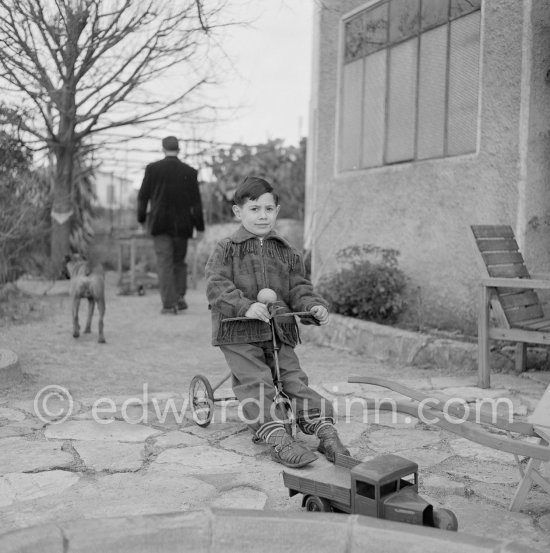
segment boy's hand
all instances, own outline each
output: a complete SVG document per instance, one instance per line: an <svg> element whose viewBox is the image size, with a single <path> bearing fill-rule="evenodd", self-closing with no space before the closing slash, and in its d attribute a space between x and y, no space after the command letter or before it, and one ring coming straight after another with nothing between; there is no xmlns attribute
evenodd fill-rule
<svg viewBox="0 0 550 553"><path fill-rule="evenodd" d="M269 323L270 318L270 314L266 305L259 302L254 302L249 308L245 314L245 317L253 319L257 319Z"/></svg>
<svg viewBox="0 0 550 553"><path fill-rule="evenodd" d="M322 326L328 323L329 313L327 309L323 306L322 305L318 305L311 308L310 311L313 315L319 322Z"/></svg>

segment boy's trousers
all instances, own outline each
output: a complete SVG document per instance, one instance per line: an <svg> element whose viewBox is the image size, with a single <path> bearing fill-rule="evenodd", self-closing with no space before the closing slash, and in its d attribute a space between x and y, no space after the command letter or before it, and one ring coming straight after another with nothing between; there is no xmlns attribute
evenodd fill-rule
<svg viewBox="0 0 550 553"><path fill-rule="evenodd" d="M236 344L220 346L232 373L232 383L233 391L239 402L245 422L253 431L257 431L263 424L275 420L283 420L283 415L273 406L276 390L273 380L275 375L275 364L272 341L247 344ZM284 393L291 400L298 424L303 431L310 423L324 419L334 422L332 403L308 386L308 377L301 367L294 348L282 343L278 352L280 373Z"/></svg>

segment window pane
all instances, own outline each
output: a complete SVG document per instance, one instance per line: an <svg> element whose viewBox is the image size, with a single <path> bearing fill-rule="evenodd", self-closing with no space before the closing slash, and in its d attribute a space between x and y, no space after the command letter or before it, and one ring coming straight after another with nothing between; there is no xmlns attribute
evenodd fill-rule
<svg viewBox="0 0 550 553"><path fill-rule="evenodd" d="M361 59L344 66L343 77L342 106L342 121L340 146L341 162L341 169L348 170L359 168L361 153L361 131L362 95L363 65L364 61Z"/></svg>
<svg viewBox="0 0 550 553"><path fill-rule="evenodd" d="M420 41L419 96L418 111L417 157L421 159L433 157L440 157L444 155L445 105L447 50L447 24L422 34Z"/></svg>
<svg viewBox="0 0 550 553"><path fill-rule="evenodd" d="M421 25L422 30L441 25L446 23L448 19L449 0L422 0Z"/></svg>
<svg viewBox="0 0 550 553"><path fill-rule="evenodd" d="M384 50L368 56L365 60L364 95L363 130L362 167L368 167L379 166L383 164L386 87L386 69L387 51Z"/></svg>
<svg viewBox="0 0 550 553"><path fill-rule="evenodd" d="M389 90L388 125L388 138L386 160L389 163L408 160L413 158L414 152L416 92L416 65L418 39L414 38L390 49L389 68L390 77Z"/></svg>
<svg viewBox="0 0 550 553"><path fill-rule="evenodd" d="M420 16L419 11L419 0L391 0L390 7L390 43L400 41L414 34L418 33Z"/></svg>
<svg viewBox="0 0 550 553"><path fill-rule="evenodd" d="M371 9L361 12L346 23L345 32L345 63L347 63L360 58L383 47L387 44L388 11L388 4L384 3Z"/></svg>
<svg viewBox="0 0 550 553"><path fill-rule="evenodd" d="M451 22L449 85L448 144L448 155L454 155L476 151L477 135L479 66L480 34L480 12L478 11L467 16Z"/></svg>
<svg viewBox="0 0 550 553"><path fill-rule="evenodd" d="M451 4L450 15L451 18L456 18L469 13L476 10L479 10L481 6L481 0L451 0Z"/></svg>

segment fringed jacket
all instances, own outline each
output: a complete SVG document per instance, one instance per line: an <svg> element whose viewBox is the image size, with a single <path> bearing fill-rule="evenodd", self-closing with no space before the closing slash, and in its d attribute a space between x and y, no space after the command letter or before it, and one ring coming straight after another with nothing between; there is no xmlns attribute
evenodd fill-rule
<svg viewBox="0 0 550 553"><path fill-rule="evenodd" d="M224 318L243 317L252 304L256 302L257 293L263 288L271 288L277 293L277 302L285 308L277 312L299 311L308 311L315 305L328 306L327 302L314 292L312 284L305 276L305 270L302 255L284 239L273 231L261 238L249 232L242 225L233 235L220 241L211 255L206 265L207 297L212 314L212 343L216 346L228 344L249 343L271 340L272 336L269 324L256 319L241 321L222 322ZM275 318L278 339L293 347L299 342L299 331L294 317Z"/></svg>

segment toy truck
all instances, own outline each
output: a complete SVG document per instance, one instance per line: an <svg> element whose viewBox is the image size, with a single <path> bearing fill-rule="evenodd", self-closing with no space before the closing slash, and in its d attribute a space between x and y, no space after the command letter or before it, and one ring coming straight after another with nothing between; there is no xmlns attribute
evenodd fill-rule
<svg viewBox="0 0 550 553"><path fill-rule="evenodd" d="M457 530L458 526L457 519L452 511L445 509L434 510L432 506L418 494L418 464L393 454L382 455L367 461L360 461L348 456L337 454L334 466L307 472L307 476L296 473L283 471L283 480L291 497L299 493L303 494L302 506L308 511L340 512L366 515L396 521L427 526L449 530Z"/></svg>

